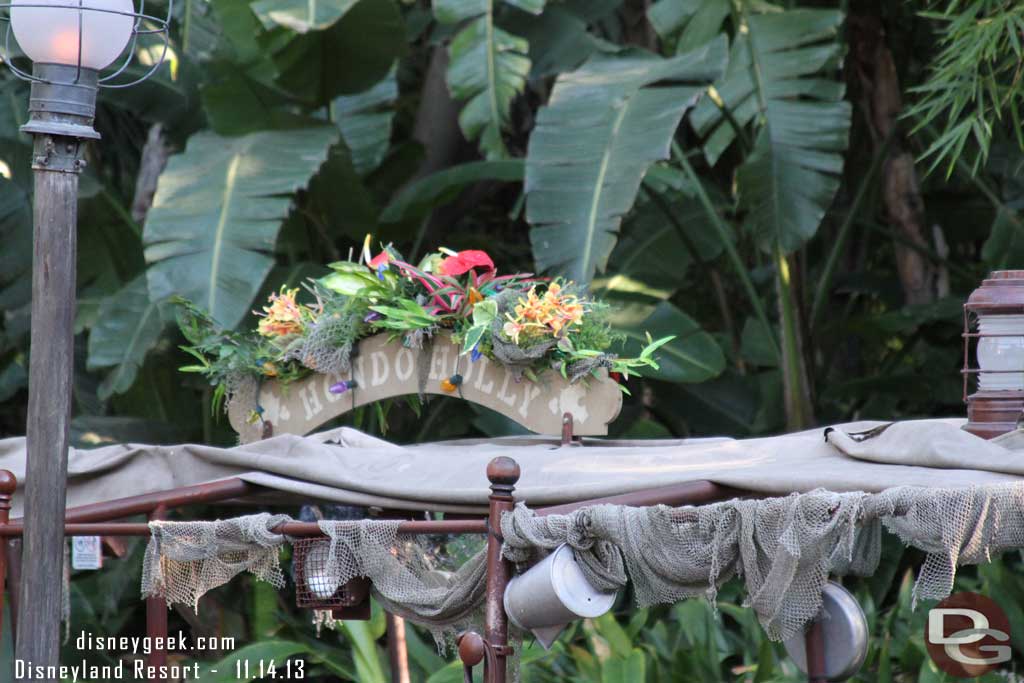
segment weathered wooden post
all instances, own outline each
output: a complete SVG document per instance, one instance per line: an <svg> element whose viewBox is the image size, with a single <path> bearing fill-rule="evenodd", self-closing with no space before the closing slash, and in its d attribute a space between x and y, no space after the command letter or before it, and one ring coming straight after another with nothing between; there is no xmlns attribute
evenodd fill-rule
<svg viewBox="0 0 1024 683"><path fill-rule="evenodd" d="M513 459L502 456L491 460L486 471L492 492L489 501L489 529L487 541L487 576L485 610L485 639L493 655L493 666L487 671L486 683L506 683L507 657L511 654L508 644L508 622L503 603L504 594L510 578L510 564L501 557L502 542L500 522L502 514L514 508L514 488L520 477L520 467Z"/></svg>
<svg viewBox="0 0 1024 683"><path fill-rule="evenodd" d="M21 618L18 625L16 657L34 666L53 667L58 666L67 461L73 368L73 327L75 311L77 205L79 174L84 165L83 152L86 142L101 137L93 128L98 88L125 71L134 56L139 33L163 40L164 51L143 76L129 83L117 83L122 88L148 79L161 65L169 47L168 22L172 5L164 19L135 12L132 3L112 5L90 1L71 3L2 3L0 19L7 19L20 49L34 64L31 74L19 69L5 53L3 61L16 77L32 82L28 122L20 130L33 136L34 210L34 235L25 500L23 558L32 571L23 573L20 592ZM123 64L104 77L99 73L124 55Z"/></svg>
<svg viewBox="0 0 1024 683"><path fill-rule="evenodd" d="M816 618L810 626L805 636L805 645L808 679L808 683L825 683L828 679L826 675L825 640L823 624L820 618Z"/></svg>
<svg viewBox="0 0 1024 683"><path fill-rule="evenodd" d="M20 604L31 607L21 612L15 657L33 665L51 666L59 664L59 627L61 616L66 478L72 391L76 266L76 235L78 184L85 141L100 137L92 128L99 75L94 70L54 64L36 64L30 102L30 120L21 130L34 136L33 168L35 179L34 208L34 234L28 412L23 559L33 570L22 575Z"/></svg>
<svg viewBox="0 0 1024 683"><path fill-rule="evenodd" d="M159 597L149 597L146 601L147 636L154 641L158 639L165 643L168 636L168 608L164 599ZM166 647L153 647L147 658L147 664L154 673L158 671L163 667L167 665L168 655ZM167 516L167 506L160 504L149 515L149 521L165 520ZM149 683L158 683L160 679L151 675Z"/></svg>
<svg viewBox="0 0 1024 683"><path fill-rule="evenodd" d="M6 525L9 521L11 502L17 486L17 480L14 474L7 470L0 470L0 525ZM5 595L8 585L7 578L8 552L7 554L9 540L3 537L0 541L0 639L2 639L3 629L3 613L5 605Z"/></svg>

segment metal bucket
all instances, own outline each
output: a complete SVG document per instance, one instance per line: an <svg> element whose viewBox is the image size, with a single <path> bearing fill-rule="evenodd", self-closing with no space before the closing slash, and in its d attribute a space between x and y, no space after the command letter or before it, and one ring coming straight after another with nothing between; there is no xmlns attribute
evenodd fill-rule
<svg viewBox="0 0 1024 683"><path fill-rule="evenodd" d="M543 560L522 574L513 578L507 586L503 600L506 613L513 624L522 629L531 631L545 649L549 648L562 630L569 622L582 618L595 618L609 611L616 600L617 592L604 593L595 589L585 577L575 558L572 548L564 543Z"/></svg>

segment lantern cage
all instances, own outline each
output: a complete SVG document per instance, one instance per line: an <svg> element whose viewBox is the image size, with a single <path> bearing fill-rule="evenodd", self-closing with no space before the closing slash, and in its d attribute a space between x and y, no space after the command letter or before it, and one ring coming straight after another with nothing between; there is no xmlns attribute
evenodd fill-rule
<svg viewBox="0 0 1024 683"><path fill-rule="evenodd" d="M130 17L132 21L132 27L128 43L114 59L121 62L111 72L95 79L96 87L109 88L127 88L147 80L161 67L169 51L169 25L174 5L173 0L168 0L166 16L162 18L146 13L146 0L139 0L139 10L130 12L86 4L86 0L52 0L48 2L22 2L15 0L0 4L0 21L7 24L0 57L14 75L25 81L55 85L77 84L89 80L88 71L98 71L82 64L86 13ZM31 74L13 64L11 49L11 39L13 31L11 16L13 10L62 11L72 11L77 13L77 57L72 64L37 64L37 66L60 66L71 67L70 72L64 71L55 74L44 69L42 74L36 68ZM161 40L160 57L156 59L145 74L132 81L120 83L112 82L124 73L131 63L138 45L139 37L148 35L159 36ZM68 73L73 73L72 79L67 79Z"/></svg>
<svg viewBox="0 0 1024 683"><path fill-rule="evenodd" d="M984 438L989 439L1016 429L1024 414L1024 270L993 271L969 297L963 308L963 400L967 403L968 422L963 429ZM975 393L969 394L971 376L976 378Z"/></svg>
<svg viewBox="0 0 1024 683"><path fill-rule="evenodd" d="M0 21L7 22L0 57L16 77L32 84L29 105L29 121L21 127L22 132L40 136L58 136L83 140L101 138L93 128L98 88L129 88L151 77L165 61L170 49L169 24L173 9L173 0L168 0L166 16L162 18L146 13L146 0L139 0L137 12L132 0L10 0L0 3ZM141 36L159 36L163 46L155 45L160 54L141 77L125 82L117 81L134 60ZM11 55L12 33L25 57L33 61L31 73L15 65ZM50 150L45 144L36 151L36 158L46 163ZM63 170L77 170L82 164L77 163Z"/></svg>
<svg viewBox="0 0 1024 683"><path fill-rule="evenodd" d="M329 566L330 554L330 541L322 538L295 539L293 543L293 569L296 586L296 605L301 608L332 611L334 617L341 619L369 619L370 581L363 577L356 577L339 586L332 581L332 572Z"/></svg>

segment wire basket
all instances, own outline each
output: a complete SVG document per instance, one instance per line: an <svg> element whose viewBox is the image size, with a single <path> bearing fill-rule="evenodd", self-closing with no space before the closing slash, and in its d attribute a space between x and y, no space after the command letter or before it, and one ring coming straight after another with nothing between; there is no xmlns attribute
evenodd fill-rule
<svg viewBox="0 0 1024 683"><path fill-rule="evenodd" d="M332 579L332 573L329 566L330 551L330 541L326 539L312 538L293 541L293 568L296 585L296 603L298 607L319 610L341 610L345 608L359 608L369 605L370 581L363 577L358 577L338 586ZM351 610L355 615L362 610Z"/></svg>

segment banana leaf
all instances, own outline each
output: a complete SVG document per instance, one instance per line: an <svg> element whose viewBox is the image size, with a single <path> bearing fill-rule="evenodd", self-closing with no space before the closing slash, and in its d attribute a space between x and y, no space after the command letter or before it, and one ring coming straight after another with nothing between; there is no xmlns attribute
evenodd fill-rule
<svg viewBox="0 0 1024 683"><path fill-rule="evenodd" d="M751 226L763 241L790 253L814 235L837 190L850 128L850 104L843 100L845 85L834 77L844 51L837 36L844 14L833 10L801 9L769 14L742 14L748 32L741 32L732 47L729 68L724 78L715 84L716 97L701 101L689 119L697 133L705 138L704 151L709 163L714 164L737 137L737 126L755 125L756 135L751 153L736 174L740 208L749 212Z"/></svg>
<svg viewBox="0 0 1024 683"><path fill-rule="evenodd" d="M144 275L140 275L100 305L97 319L89 335L87 367L91 370L113 368L100 385L98 393L101 399L109 398L112 394L126 392L134 383L139 369L143 364L147 354L159 341L164 328L164 323L159 310L159 302L151 299Z"/></svg>
<svg viewBox="0 0 1024 683"><path fill-rule="evenodd" d="M614 56L596 55L576 71L559 76L547 106L541 109L528 147L526 176L527 220L533 225L530 236L538 270L558 272L578 282L588 283L596 272L604 270L618 237L622 217L632 208L643 176L654 161L668 157L670 143L685 111L695 103L709 82L721 75L725 65L726 47L724 38L685 55L667 60L639 51Z"/></svg>
<svg viewBox="0 0 1024 683"><path fill-rule="evenodd" d="M292 193L306 186L326 158L329 146L338 140L339 131L331 126L298 130L260 132L236 138L225 138L205 132L192 136L184 153L172 158L162 176L144 232L145 253L150 297L157 301L178 293L210 313L224 328L234 328L242 319L274 262L272 254L282 221L288 216Z"/></svg>
<svg viewBox="0 0 1024 683"><path fill-rule="evenodd" d="M490 158L502 158L508 156L502 137L502 131L508 124L511 103L514 97L523 92L531 66L527 41L500 28L494 20L499 0L434 0L434 13L439 22L449 24L468 22L455 36L450 46L450 61L446 81L454 98L465 103L459 118L460 126L468 139L479 140L480 149ZM546 0L504 0L505 4L533 14L541 14Z"/></svg>

